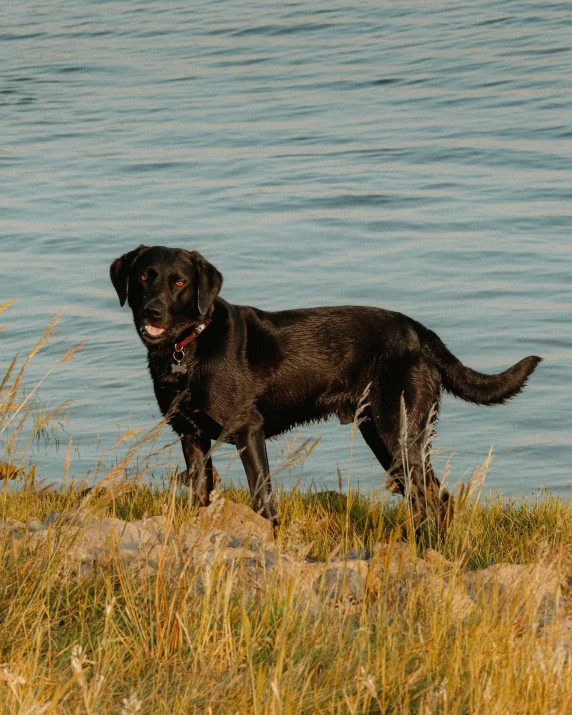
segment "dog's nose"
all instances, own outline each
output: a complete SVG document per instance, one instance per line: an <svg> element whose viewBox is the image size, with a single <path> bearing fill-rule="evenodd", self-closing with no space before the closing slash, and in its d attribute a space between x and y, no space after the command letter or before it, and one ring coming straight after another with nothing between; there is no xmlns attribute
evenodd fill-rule
<svg viewBox="0 0 572 715"><path fill-rule="evenodd" d="M159 320L163 316L164 310L164 306L160 300L156 299L150 301L145 305L144 309L144 313L146 316L155 320Z"/></svg>

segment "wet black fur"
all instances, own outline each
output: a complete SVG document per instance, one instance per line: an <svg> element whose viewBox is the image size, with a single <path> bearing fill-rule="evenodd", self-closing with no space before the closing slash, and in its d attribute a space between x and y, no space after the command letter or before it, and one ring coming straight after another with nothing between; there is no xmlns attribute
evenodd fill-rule
<svg viewBox="0 0 572 715"><path fill-rule="evenodd" d="M210 450L214 440L232 441L240 451L256 510L276 524L276 512L271 490L265 440L301 424L337 416L343 424L352 421L362 400L361 433L383 468L389 472L396 490L410 497L417 525L423 523L429 507L444 530L452 517L454 503L433 472L426 450L443 388L464 400L483 405L500 404L520 392L541 358L530 356L498 375L484 375L464 366L432 331L403 314L372 307L325 307L271 312L228 303L219 296L223 276L197 252L169 248L141 246L112 262L110 275L123 306L126 299L132 309L137 330L148 349L149 368L160 409L180 437L187 466L185 480L191 483L199 504L206 505L214 485ZM173 346L207 318L213 322L185 350L186 375L171 374ZM146 322L167 329L159 338L150 338L143 329ZM407 466L403 466L403 448L407 447ZM183 279L184 287L174 285Z"/></svg>

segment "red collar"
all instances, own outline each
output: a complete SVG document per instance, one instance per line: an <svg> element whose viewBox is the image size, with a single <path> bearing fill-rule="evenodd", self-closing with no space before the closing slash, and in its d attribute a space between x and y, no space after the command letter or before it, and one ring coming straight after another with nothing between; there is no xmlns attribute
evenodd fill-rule
<svg viewBox="0 0 572 715"><path fill-rule="evenodd" d="M180 352L184 349L183 348L196 339L211 323L212 319L206 320L195 328L192 333L185 338L180 342L175 344L175 351ZM211 307L211 314L214 310L214 303Z"/></svg>

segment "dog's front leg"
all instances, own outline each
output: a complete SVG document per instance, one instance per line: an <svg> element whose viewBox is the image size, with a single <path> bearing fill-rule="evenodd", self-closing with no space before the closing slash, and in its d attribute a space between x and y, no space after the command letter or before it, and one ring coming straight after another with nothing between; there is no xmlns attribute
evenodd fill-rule
<svg viewBox="0 0 572 715"><path fill-rule="evenodd" d="M198 506L208 506L210 495L214 487L214 480L212 460L209 453L210 447L210 440L207 438L184 434L180 437L187 470L183 477L183 482L192 488L195 501Z"/></svg>
<svg viewBox="0 0 572 715"><path fill-rule="evenodd" d="M235 443L240 453L241 460L245 470L248 481L253 503L253 507L256 512L269 520L274 527L278 527L278 519L272 491L262 418L254 424L246 425L235 433Z"/></svg>

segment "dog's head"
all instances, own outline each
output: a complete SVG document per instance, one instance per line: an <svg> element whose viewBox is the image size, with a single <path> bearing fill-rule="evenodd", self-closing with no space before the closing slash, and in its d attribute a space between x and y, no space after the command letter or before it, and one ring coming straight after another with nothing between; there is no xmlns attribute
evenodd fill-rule
<svg viewBox="0 0 572 715"><path fill-rule="evenodd" d="M197 252L158 246L150 247L142 245L114 260L110 268L110 276L122 306L127 301L133 312L135 325L144 343L149 346L176 342L185 331L200 324L209 312L212 304L222 287L223 279L218 270Z"/></svg>

